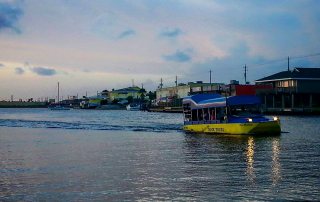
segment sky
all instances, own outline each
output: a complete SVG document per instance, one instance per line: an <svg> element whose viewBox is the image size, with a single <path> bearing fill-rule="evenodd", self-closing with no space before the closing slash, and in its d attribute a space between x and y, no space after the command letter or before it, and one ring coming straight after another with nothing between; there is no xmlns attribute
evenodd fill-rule
<svg viewBox="0 0 320 202"><path fill-rule="evenodd" d="M57 93L57 83L59 82L62 96L82 95L93 95L103 90L118 89L134 85L143 86L148 91L154 91L159 85L162 77L164 87L175 85L176 75L179 83L184 83L198 81L209 82L209 71L212 70L212 82L227 83L231 80L237 80L244 84L244 65L248 67L247 78L252 84L256 80L287 69L287 57L290 56L290 68L299 67L320 67L320 0L246 0L242 1L232 0L67 0L0 0L0 100L18 99L55 97Z"/></svg>

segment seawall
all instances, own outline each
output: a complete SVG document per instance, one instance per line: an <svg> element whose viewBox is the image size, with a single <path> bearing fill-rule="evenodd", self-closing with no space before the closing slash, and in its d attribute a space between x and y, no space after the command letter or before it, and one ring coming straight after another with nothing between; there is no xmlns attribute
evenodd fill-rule
<svg viewBox="0 0 320 202"><path fill-rule="evenodd" d="M48 103L46 102L27 102L15 101L9 102L11 101L0 101L0 108L44 108L48 107Z"/></svg>

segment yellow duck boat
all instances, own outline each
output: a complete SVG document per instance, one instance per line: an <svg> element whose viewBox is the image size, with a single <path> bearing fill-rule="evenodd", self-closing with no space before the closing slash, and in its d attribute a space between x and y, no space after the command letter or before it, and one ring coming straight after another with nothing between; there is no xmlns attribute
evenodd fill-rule
<svg viewBox="0 0 320 202"><path fill-rule="evenodd" d="M260 114L259 115L261 102L259 98L255 96L238 96L224 97L218 94L196 94L198 95L189 96L183 99L184 125L183 129L187 132L200 133L220 134L249 135L279 135L281 132L280 121L278 117L274 117L270 119Z"/></svg>

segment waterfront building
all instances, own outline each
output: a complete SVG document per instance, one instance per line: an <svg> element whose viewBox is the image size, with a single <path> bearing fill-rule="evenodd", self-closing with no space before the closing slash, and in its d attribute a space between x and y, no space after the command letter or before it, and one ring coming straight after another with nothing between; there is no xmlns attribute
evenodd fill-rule
<svg viewBox="0 0 320 202"><path fill-rule="evenodd" d="M295 68L292 70L284 71L259 79L254 82L258 85L264 85L270 87L257 91L257 95L261 97L264 105L264 109L268 112L314 112L319 111L320 103L320 68Z"/></svg>
<svg viewBox="0 0 320 202"><path fill-rule="evenodd" d="M202 81L199 81L195 82L190 82L187 84L180 83L179 85L171 87L159 88L156 91L156 103L161 105L161 104L165 103L165 105L171 105L168 103L174 103L174 105L181 106L183 102L181 102L183 98L190 95L202 93L217 92L221 89L222 83L203 83Z"/></svg>
<svg viewBox="0 0 320 202"><path fill-rule="evenodd" d="M104 101L102 100L106 100L106 97L102 95L99 92L96 96L91 96L86 98L88 99L84 101L83 100L80 106L83 108L93 109L101 106L102 102Z"/></svg>
<svg viewBox="0 0 320 202"><path fill-rule="evenodd" d="M132 99L140 99L143 93L144 94L145 94L145 90L144 89L137 86L132 86L134 87L129 87L116 90L109 91L105 91L105 93L109 102L113 102L115 100L119 101L123 100L127 100L129 98L127 97L132 97Z"/></svg>
<svg viewBox="0 0 320 202"><path fill-rule="evenodd" d="M262 85L264 84L259 85L241 84L228 84L230 85L225 85L220 88L222 88L221 93L223 95L231 96L248 95L257 95L257 92L259 92L262 90L266 90L271 89L271 86L269 85Z"/></svg>

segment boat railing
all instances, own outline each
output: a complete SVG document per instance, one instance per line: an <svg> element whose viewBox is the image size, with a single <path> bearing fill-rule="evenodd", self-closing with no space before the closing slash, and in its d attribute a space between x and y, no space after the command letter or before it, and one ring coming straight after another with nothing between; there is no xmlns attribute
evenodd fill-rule
<svg viewBox="0 0 320 202"><path fill-rule="evenodd" d="M190 125L203 124L217 124L222 122L219 120L204 120L202 121L184 121L185 126L186 125Z"/></svg>

